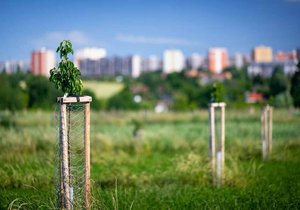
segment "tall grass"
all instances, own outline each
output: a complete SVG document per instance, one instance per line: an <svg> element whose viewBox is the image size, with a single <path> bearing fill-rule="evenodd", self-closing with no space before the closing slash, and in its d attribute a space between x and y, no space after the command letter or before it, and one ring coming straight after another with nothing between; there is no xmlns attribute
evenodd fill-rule
<svg viewBox="0 0 300 210"><path fill-rule="evenodd" d="M93 209L226 209L295 209L300 207L300 150L299 113L282 110L274 110L273 155L266 161L261 161L260 129L260 110L242 111L228 109L226 116L226 159L225 184L219 190L211 185L210 168L208 154L208 115L206 110L186 113L168 113L158 114L150 112L97 112L91 114L92 125L91 136L91 171L93 200L92 205ZM39 112L21 112L14 114L15 122L13 126L0 126L0 134L0 209L50 209L55 207L54 182L54 174L55 146L57 139L57 127L54 113L38 111ZM138 139L133 136L134 126L131 119L143 121L142 134Z"/></svg>

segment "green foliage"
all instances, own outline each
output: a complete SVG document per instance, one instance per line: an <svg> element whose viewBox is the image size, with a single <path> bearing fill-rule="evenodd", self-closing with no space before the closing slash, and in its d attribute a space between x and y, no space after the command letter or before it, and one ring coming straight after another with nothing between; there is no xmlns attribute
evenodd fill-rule
<svg viewBox="0 0 300 210"><path fill-rule="evenodd" d="M288 87L288 80L286 76L285 77L284 72L282 68L283 67L275 67L275 68L271 77L270 82L270 92L272 96L275 96L286 91L287 91Z"/></svg>
<svg viewBox="0 0 300 210"><path fill-rule="evenodd" d="M93 91L89 89L84 89L82 92L83 95L87 95L92 97L93 98L93 102L91 104L91 109L96 110L102 110L106 109L106 100L103 99L103 100L98 99Z"/></svg>
<svg viewBox="0 0 300 210"><path fill-rule="evenodd" d="M20 78L15 78L14 75L8 75L4 72L3 71L0 75L0 82L1 86L0 91L0 99L1 97L0 104L0 110L4 110L5 109L13 111L17 110L21 110L26 108L28 103L28 97L25 90L20 86L21 82Z"/></svg>
<svg viewBox="0 0 300 210"><path fill-rule="evenodd" d="M152 99L159 99L163 91L164 92L168 92L164 79L161 73L161 72L156 71L158 72L146 72L141 74L137 81L138 82L143 84L149 88L149 92L148 97Z"/></svg>
<svg viewBox="0 0 300 210"><path fill-rule="evenodd" d="M293 99L293 103L295 107L300 108L300 61L299 61L297 66L298 68L296 72L294 74L291 79L291 88L290 92Z"/></svg>
<svg viewBox="0 0 300 210"><path fill-rule="evenodd" d="M276 96L273 100L272 103L273 106L278 107L290 107L292 104L292 98L289 92L287 91L282 93L281 93L277 95Z"/></svg>
<svg viewBox="0 0 300 210"><path fill-rule="evenodd" d="M134 96L133 95L128 85L126 85L123 90L112 97L108 100L108 108L114 110L136 110L140 108L139 104L135 103L133 99Z"/></svg>
<svg viewBox="0 0 300 210"><path fill-rule="evenodd" d="M54 85L49 82L47 78L40 76L33 75L26 73L18 72L14 74L9 74L9 75L4 72L0 73L0 82L1 86L0 91L0 110L12 110L10 111L22 110L28 108L39 108L48 109L52 107L56 104L56 98L62 93L55 88Z"/></svg>
<svg viewBox="0 0 300 210"><path fill-rule="evenodd" d="M56 105L56 99L60 94L61 96L61 91L55 89L54 85L49 82L48 79L42 76L30 76L27 80L27 90L29 98L29 102L28 107L31 108L40 108L47 109L51 108L55 103Z"/></svg>
<svg viewBox="0 0 300 210"><path fill-rule="evenodd" d="M213 89L211 93L211 102L224 102L225 98L225 89L223 84L221 83L214 83L213 85Z"/></svg>
<svg viewBox="0 0 300 210"><path fill-rule="evenodd" d="M143 122L137 119L132 119L132 121L131 121L133 125L134 129L133 127L133 135L134 137L138 137L140 134L140 133L144 126Z"/></svg>
<svg viewBox="0 0 300 210"><path fill-rule="evenodd" d="M56 52L58 52L60 56L61 60L58 66L58 68L54 68L50 70L50 76L49 80L54 83L55 87L63 92L68 94L71 95L77 95L81 94L83 86L80 78L81 74L79 68L75 67L73 62L72 62L68 59L68 55L69 53L73 54L73 51L71 42L67 40L63 40L60 44Z"/></svg>
<svg viewBox="0 0 300 210"><path fill-rule="evenodd" d="M180 92L178 92L173 95L173 100L174 100L172 108L174 110L189 110L190 108L188 101L188 99L186 95Z"/></svg>
<svg viewBox="0 0 300 210"><path fill-rule="evenodd" d="M235 68L231 67L224 70L227 72L229 72L233 75L231 80L225 80L223 83L226 90L226 98L230 104L234 104L232 103L238 104L242 106L245 106L245 92L249 90L251 87L249 78L247 76L247 69L243 68L238 70Z"/></svg>
<svg viewBox="0 0 300 210"><path fill-rule="evenodd" d="M148 72L143 74L138 78L138 82L146 86L150 91L143 97L147 100L151 100L153 105L153 102L160 100L166 97L170 97L172 99L173 103L170 108L174 110L191 110L201 107L206 107L210 99L210 93L212 88L210 84L201 86L197 78L189 78L185 76L185 72L173 73L165 75L160 72Z"/></svg>
<svg viewBox="0 0 300 210"><path fill-rule="evenodd" d="M15 120L12 114L8 113L1 113L0 116L0 127L3 126L1 127L7 128L11 128L16 126Z"/></svg>

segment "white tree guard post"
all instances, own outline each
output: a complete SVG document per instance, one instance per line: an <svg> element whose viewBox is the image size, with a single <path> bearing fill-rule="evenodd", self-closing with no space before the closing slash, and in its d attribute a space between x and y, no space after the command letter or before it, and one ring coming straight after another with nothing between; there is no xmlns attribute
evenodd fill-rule
<svg viewBox="0 0 300 210"><path fill-rule="evenodd" d="M223 184L224 177L225 159L225 108L226 104L222 102L220 103L211 103L209 106L209 125L210 129L209 146L209 153L211 160L211 166L212 178L213 184L219 187ZM215 128L216 130L215 121L215 108L221 108L221 136L217 137L217 141L216 142ZM217 148L216 150L216 146L217 144Z"/></svg>
<svg viewBox="0 0 300 210"><path fill-rule="evenodd" d="M83 104L84 110L84 117L83 121L84 131L84 137L82 140L84 151L84 165L82 165L82 170L84 170L84 186L81 187L84 188L84 194L85 206L80 208L90 209L90 103L93 99L89 96L85 96L81 97L59 97L57 101L59 105L59 139L60 137L59 144L59 182L58 205L58 209L65 209L69 210L79 208L72 205L77 201L73 194L72 178L71 161L72 152L70 150L70 137L68 131L71 130L70 124L67 123L67 119L71 120L67 115L67 105L76 104Z"/></svg>
<svg viewBox="0 0 300 210"><path fill-rule="evenodd" d="M264 160L271 155L272 151L272 140L273 114L273 109L271 106L267 105L268 106L264 107L261 113L261 131L262 149L262 156L263 160Z"/></svg>

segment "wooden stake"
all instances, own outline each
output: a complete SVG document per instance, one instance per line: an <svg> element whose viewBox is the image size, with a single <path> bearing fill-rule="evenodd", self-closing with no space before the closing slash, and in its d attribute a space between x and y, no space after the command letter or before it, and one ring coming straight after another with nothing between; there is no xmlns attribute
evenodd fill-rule
<svg viewBox="0 0 300 210"><path fill-rule="evenodd" d="M61 206L62 210L64 208L68 210L69 210L71 205L70 206L69 189L69 174L68 155L68 149L67 130L67 121L66 108L66 104L60 104L60 147L61 151L62 171L62 178L63 192L63 196L62 201L63 199L64 206Z"/></svg>
<svg viewBox="0 0 300 210"><path fill-rule="evenodd" d="M85 180L85 199L86 209L90 209L90 104L89 102L84 104L84 142L85 166L84 170Z"/></svg>
<svg viewBox="0 0 300 210"><path fill-rule="evenodd" d="M211 168L212 174L213 184L219 187L223 184L224 180L225 157L225 108L226 104L222 102L220 103L211 103L209 107L209 114L210 130L209 149L211 160ZM219 141L218 139L218 147L216 152L216 147L215 126L215 108L220 106L221 110L221 136ZM217 160L216 158L217 155Z"/></svg>
<svg viewBox="0 0 300 210"><path fill-rule="evenodd" d="M222 153L221 151L217 151L216 156L216 186L219 187L222 185L222 170L223 172L222 168L223 170L222 163Z"/></svg>
<svg viewBox="0 0 300 210"><path fill-rule="evenodd" d="M262 111L261 116L261 132L262 148L262 157L264 161L266 156L265 152L266 154L265 150L266 146L265 141L265 107Z"/></svg>
<svg viewBox="0 0 300 210"><path fill-rule="evenodd" d="M269 133L268 138L269 136L268 143L269 148L268 146L269 151L268 152L270 156L272 153L272 136L273 124L272 126L273 122L272 124L273 120L273 108L271 107L269 107L269 130L268 128Z"/></svg>
<svg viewBox="0 0 300 210"><path fill-rule="evenodd" d="M271 155L272 151L272 133L273 127L272 123L273 119L273 109L271 106L267 105L262 111L261 116L261 130L262 148L262 156L263 160L264 160Z"/></svg>
<svg viewBox="0 0 300 210"><path fill-rule="evenodd" d="M223 184L224 178L225 159L225 103L222 107L221 105L221 164L222 162L221 169L221 184Z"/></svg>
<svg viewBox="0 0 300 210"><path fill-rule="evenodd" d="M264 140L265 144L265 158L267 158L268 154L268 145L269 147L268 142L268 133L269 135L268 128L268 108L269 110L268 105L265 110L265 114L264 112L265 116L264 118L265 120L264 119L265 126L264 124L265 128L265 136Z"/></svg>
<svg viewBox="0 0 300 210"><path fill-rule="evenodd" d="M209 144L210 148L211 164L212 177L213 183L214 185L216 181L215 178L215 166L216 168L215 159L215 115L214 111L215 111L214 107L211 103L210 108L210 140Z"/></svg>

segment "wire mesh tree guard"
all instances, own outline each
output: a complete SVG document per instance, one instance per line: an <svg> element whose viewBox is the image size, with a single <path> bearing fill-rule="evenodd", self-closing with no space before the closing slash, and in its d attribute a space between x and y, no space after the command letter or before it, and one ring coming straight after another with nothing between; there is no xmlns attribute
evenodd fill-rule
<svg viewBox="0 0 300 210"><path fill-rule="evenodd" d="M89 96L84 96L82 97L59 97L57 101L59 108L59 143L58 160L57 201L57 205L59 209L90 209L90 103L93 99Z"/></svg>
<svg viewBox="0 0 300 210"><path fill-rule="evenodd" d="M261 116L261 131L262 149L262 156L263 160L264 160L271 155L272 151L272 141L273 119L273 109L271 106L267 105L262 109Z"/></svg>
<svg viewBox="0 0 300 210"><path fill-rule="evenodd" d="M209 106L209 126L210 130L209 143L209 154L211 163L211 167L212 179L213 185L220 187L223 183L224 178L225 156L225 108L226 104L222 102L218 103L210 103ZM219 136L216 136L216 119L215 108L220 108L221 110L221 131Z"/></svg>

